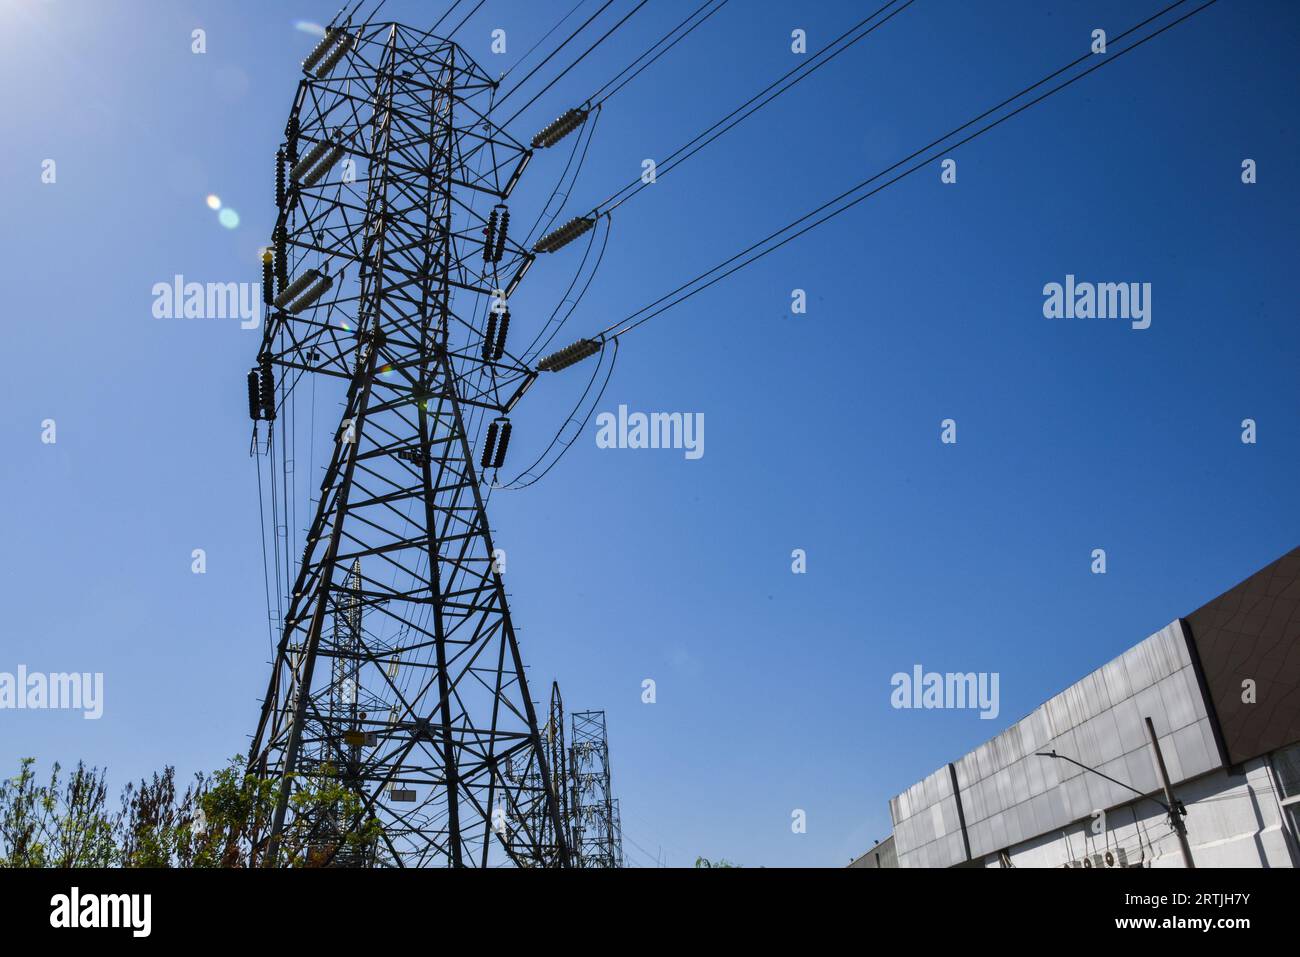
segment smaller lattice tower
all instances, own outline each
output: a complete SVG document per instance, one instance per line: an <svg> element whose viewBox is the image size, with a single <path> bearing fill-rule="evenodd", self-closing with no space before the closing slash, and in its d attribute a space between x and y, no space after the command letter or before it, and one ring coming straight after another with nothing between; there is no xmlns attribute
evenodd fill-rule
<svg viewBox="0 0 1300 957"><path fill-rule="evenodd" d="M618 801L613 799L605 711L583 711L572 713L570 741L568 747L570 787L569 810L573 835L572 842L578 866L589 868L617 868L623 866L621 823Z"/></svg>

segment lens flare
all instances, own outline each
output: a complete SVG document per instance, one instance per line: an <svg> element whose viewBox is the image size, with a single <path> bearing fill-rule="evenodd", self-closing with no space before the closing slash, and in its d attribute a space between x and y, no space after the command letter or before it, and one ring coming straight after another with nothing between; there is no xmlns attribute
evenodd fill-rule
<svg viewBox="0 0 1300 957"><path fill-rule="evenodd" d="M206 203L209 208L213 210L219 210L222 206L220 198L215 194L209 194L206 199Z"/></svg>
<svg viewBox="0 0 1300 957"><path fill-rule="evenodd" d="M223 227L233 230L239 226L240 220L238 213L229 207L226 207L221 209L218 215L218 220Z"/></svg>

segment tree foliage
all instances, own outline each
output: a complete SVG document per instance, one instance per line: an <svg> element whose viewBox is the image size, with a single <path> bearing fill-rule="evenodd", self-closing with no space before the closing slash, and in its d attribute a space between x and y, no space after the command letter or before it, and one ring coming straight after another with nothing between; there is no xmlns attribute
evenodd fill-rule
<svg viewBox="0 0 1300 957"><path fill-rule="evenodd" d="M80 763L66 779L56 763L46 784L37 782L34 758L23 758L16 776L0 782L0 867L244 868L270 863L269 833L278 795L277 783L248 774L238 758L210 775L198 774L181 789L172 766L123 789L117 811L109 810L106 772ZM330 766L293 782L287 825L281 838L277 863L282 866L311 867L382 863L379 854L381 827L373 815L366 814L360 794L345 785Z"/></svg>

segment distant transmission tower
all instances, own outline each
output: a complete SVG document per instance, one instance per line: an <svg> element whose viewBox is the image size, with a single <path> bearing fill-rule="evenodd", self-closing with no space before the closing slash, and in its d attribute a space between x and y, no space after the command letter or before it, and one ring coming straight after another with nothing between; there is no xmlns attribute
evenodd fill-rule
<svg viewBox="0 0 1300 957"><path fill-rule="evenodd" d="M267 455L278 446L286 486L303 451L284 437L297 422L295 385L305 379L341 407L301 551L288 511L272 532L290 579L267 690L249 755L250 771L275 785L276 808L261 843L264 864L283 863L285 836L309 834L310 859L328 865L567 866L573 862L563 801L530 695L481 494L479 472L501 467L511 432L507 415L536 375L508 348L509 298L534 257L511 238L505 203L532 153L488 120L494 83L454 42L394 23L333 26L306 61L277 161L277 224L262 268L269 315L256 367L249 375L250 415L265 426ZM292 800L306 780L333 780L355 799L346 815L330 805ZM382 834L373 847L345 850L349 833L376 821Z"/></svg>
<svg viewBox="0 0 1300 957"><path fill-rule="evenodd" d="M611 777L605 713L601 711L573 712L569 751L571 795L570 806L573 823L573 847L578 866L586 868L622 868L623 862L621 821L618 801L612 795Z"/></svg>

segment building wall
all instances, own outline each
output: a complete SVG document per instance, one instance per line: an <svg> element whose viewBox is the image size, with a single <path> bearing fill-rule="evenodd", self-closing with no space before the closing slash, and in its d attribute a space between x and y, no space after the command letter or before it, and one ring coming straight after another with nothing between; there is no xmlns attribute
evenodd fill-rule
<svg viewBox="0 0 1300 957"><path fill-rule="evenodd" d="M1198 868L1237 867L1294 867L1292 842L1286 831L1266 758L1256 758L1242 766L1238 774L1221 769L1178 785L1174 792L1187 808L1186 822L1194 862ZM1163 808L1152 800L1139 799L1106 812L1103 826L1094 831L1091 818L1010 847L1005 855L990 854L981 859L984 867L1061 867L1105 864L1099 857L1109 851L1115 863L1132 867L1184 867L1181 851Z"/></svg>
<svg viewBox="0 0 1300 957"><path fill-rule="evenodd" d="M899 867L947 867L968 859L950 770L946 767L924 778L890 801L890 808Z"/></svg>
<svg viewBox="0 0 1300 957"><path fill-rule="evenodd" d="M1054 834L1100 811L1128 804L1132 792L1064 760L1038 756L1037 752L1054 751L1150 794L1159 788L1143 718L1152 716L1172 782L1183 782L1219 768L1222 762L1181 623L1177 620L1037 708L1030 715L948 767L941 768L890 801L899 867L950 867L967 861L980 859L1045 834Z"/></svg>
<svg viewBox="0 0 1300 957"><path fill-rule="evenodd" d="M892 834L849 864L849 868L870 869L892 869L898 866Z"/></svg>
<svg viewBox="0 0 1300 957"><path fill-rule="evenodd" d="M1262 569L1222 595L1186 617L1188 626L1199 655L1209 695L1218 719L1230 761L1237 763L1300 740L1300 547ZM1243 700L1243 682L1249 680L1255 684L1254 701Z"/></svg>

